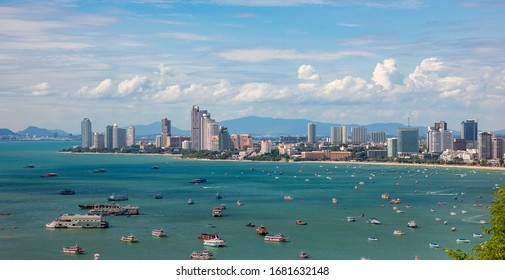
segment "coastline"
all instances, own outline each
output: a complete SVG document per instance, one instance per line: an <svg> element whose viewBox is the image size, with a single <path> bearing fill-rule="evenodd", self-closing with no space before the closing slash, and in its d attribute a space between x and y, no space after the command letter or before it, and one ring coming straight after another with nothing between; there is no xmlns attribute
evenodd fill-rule
<svg viewBox="0 0 505 280"><path fill-rule="evenodd" d="M473 169L495 171L505 171L505 167L487 166L481 166L477 165L473 166L467 165L431 164L425 163L408 163L386 162L374 162L366 161L368 162L350 161L277 161L277 163L289 163L300 164L304 163L315 164L343 164L366 165L377 165L398 166L425 167L448 168L454 168ZM225 162L267 162L276 163L276 161L263 161L243 160L221 159L213 159L191 158L182 158L182 154L171 154L127 153L111 153L75 152L64 152L58 151L59 153L68 154L91 154L95 155L97 154L120 155L143 156L163 156L176 158L184 160L212 161Z"/></svg>

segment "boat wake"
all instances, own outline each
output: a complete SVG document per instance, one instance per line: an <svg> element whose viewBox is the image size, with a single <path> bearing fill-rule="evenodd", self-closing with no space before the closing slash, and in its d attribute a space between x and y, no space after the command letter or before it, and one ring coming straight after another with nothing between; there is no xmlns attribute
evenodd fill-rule
<svg viewBox="0 0 505 280"><path fill-rule="evenodd" d="M223 188L221 186L217 186L211 187L207 186L203 186L200 188L207 189L218 189Z"/></svg>
<svg viewBox="0 0 505 280"><path fill-rule="evenodd" d="M486 216L484 213L483 215L479 215L473 216L466 218L462 219L463 222L472 223L481 223L482 218Z"/></svg>

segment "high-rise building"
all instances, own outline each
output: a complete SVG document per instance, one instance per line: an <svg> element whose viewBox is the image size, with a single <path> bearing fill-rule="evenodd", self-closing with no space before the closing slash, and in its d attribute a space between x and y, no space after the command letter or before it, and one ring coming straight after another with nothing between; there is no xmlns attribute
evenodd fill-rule
<svg viewBox="0 0 505 280"><path fill-rule="evenodd" d="M308 144L312 144L316 143L316 124L312 123L309 123L308 125L307 142Z"/></svg>
<svg viewBox="0 0 505 280"><path fill-rule="evenodd" d="M333 125L330 129L330 143L331 145L335 145L339 144L339 140L341 140L337 138L339 127L335 127Z"/></svg>
<svg viewBox="0 0 505 280"><path fill-rule="evenodd" d="M105 138L105 148L111 150L113 149L113 127L112 125L108 125L107 127L106 125Z"/></svg>
<svg viewBox="0 0 505 280"><path fill-rule="evenodd" d="M126 130L117 126L115 123L112 128L112 148L114 149L118 149L122 148L126 146Z"/></svg>
<svg viewBox="0 0 505 280"><path fill-rule="evenodd" d="M499 160L505 158L503 157L504 153L504 142L505 142L503 138L493 138L492 141L492 150L493 150L492 154L492 158L495 159Z"/></svg>
<svg viewBox="0 0 505 280"><path fill-rule="evenodd" d="M493 153L492 145L493 143L492 138L492 134L488 132L482 132L478 134L478 142L479 160L483 160L492 159L493 157Z"/></svg>
<svg viewBox="0 0 505 280"><path fill-rule="evenodd" d="M105 147L105 139L104 135L97 132L95 132L93 136L93 148L98 149L104 149Z"/></svg>
<svg viewBox="0 0 505 280"><path fill-rule="evenodd" d="M370 142L374 143L375 144L384 144L386 141L386 133L383 131L380 131L376 132L371 132L370 135Z"/></svg>
<svg viewBox="0 0 505 280"><path fill-rule="evenodd" d="M261 148L260 153L263 154L271 153L272 147L272 143L268 140L262 140L261 143Z"/></svg>
<svg viewBox="0 0 505 280"><path fill-rule="evenodd" d="M219 140L219 150L231 150L233 149L233 145L230 138L230 135L227 128L222 126L219 126L218 132Z"/></svg>
<svg viewBox="0 0 505 280"><path fill-rule="evenodd" d="M387 149L388 147L387 153L388 157L393 158L397 157L398 151L398 138L388 138L387 141Z"/></svg>
<svg viewBox="0 0 505 280"><path fill-rule="evenodd" d="M89 148L93 145L93 141L92 126L91 122L88 118L84 118L81 123L81 136L82 138L81 143L81 147L85 148Z"/></svg>
<svg viewBox="0 0 505 280"><path fill-rule="evenodd" d="M168 146L168 143L167 138L171 136L171 121L166 118L162 118L161 121L161 146L164 147Z"/></svg>
<svg viewBox="0 0 505 280"><path fill-rule="evenodd" d="M415 154L419 153L419 130L420 129L416 128L406 127L408 128L398 128L398 153L407 154Z"/></svg>
<svg viewBox="0 0 505 280"><path fill-rule="evenodd" d="M249 134L240 134L240 149L244 149L248 147L253 147L253 140L251 135Z"/></svg>
<svg viewBox="0 0 505 280"><path fill-rule="evenodd" d="M467 143L467 149L477 149L478 139L478 122L472 119L468 119L468 120L461 122L461 139L465 139Z"/></svg>
<svg viewBox="0 0 505 280"><path fill-rule="evenodd" d="M360 127L355 127L351 128L351 133L352 143L358 145L367 143L367 128L363 126L358 126Z"/></svg>
<svg viewBox="0 0 505 280"><path fill-rule="evenodd" d="M192 149L198 150L202 150L201 134L202 126L201 128L202 123L201 120L203 115L206 114L210 117L210 113L209 115L206 110L200 110L199 107L194 105L192 108L191 115L191 139Z"/></svg>
<svg viewBox="0 0 505 280"><path fill-rule="evenodd" d="M131 146L135 144L135 127L131 126L130 125L127 129L127 135L126 144L127 146Z"/></svg>
<svg viewBox="0 0 505 280"><path fill-rule="evenodd" d="M453 140L452 131L447 131L447 122L442 121L433 125L435 126L429 126L427 132L427 146L428 152L442 152L446 150L453 150Z"/></svg>

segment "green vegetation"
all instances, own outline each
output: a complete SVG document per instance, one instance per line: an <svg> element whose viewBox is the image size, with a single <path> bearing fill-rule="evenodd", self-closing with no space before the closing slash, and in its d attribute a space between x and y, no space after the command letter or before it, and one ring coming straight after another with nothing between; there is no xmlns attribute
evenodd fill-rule
<svg viewBox="0 0 505 280"><path fill-rule="evenodd" d="M478 245L472 249L472 253L465 253L460 249L454 250L447 248L445 250L450 258L454 260L505 260L505 185L493 191L495 196L492 201L491 205L487 208L490 212L491 218L490 223L492 227L484 229L485 233L490 234L490 239Z"/></svg>

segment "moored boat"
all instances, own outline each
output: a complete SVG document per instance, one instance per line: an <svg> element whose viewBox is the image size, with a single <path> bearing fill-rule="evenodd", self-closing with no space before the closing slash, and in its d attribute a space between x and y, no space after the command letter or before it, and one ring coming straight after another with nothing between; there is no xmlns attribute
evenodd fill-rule
<svg viewBox="0 0 505 280"><path fill-rule="evenodd" d="M71 254L83 254L85 253L85 249L77 245L73 246L66 246L62 248L62 253Z"/></svg>
<svg viewBox="0 0 505 280"><path fill-rule="evenodd" d="M305 222L301 220L296 220L295 224L298 225L307 225L307 222Z"/></svg>
<svg viewBox="0 0 505 280"><path fill-rule="evenodd" d="M393 204L401 204L402 202L400 198L398 198L390 200L390 203Z"/></svg>
<svg viewBox="0 0 505 280"><path fill-rule="evenodd" d="M439 248L440 247L439 244L435 243L429 243L429 247L432 248Z"/></svg>
<svg viewBox="0 0 505 280"><path fill-rule="evenodd" d="M199 239L204 240L215 239L220 237L216 234L212 233L201 233L198 238Z"/></svg>
<svg viewBox="0 0 505 280"><path fill-rule="evenodd" d="M292 200L295 198L289 195L286 196L284 196L284 200Z"/></svg>
<svg viewBox="0 0 505 280"><path fill-rule="evenodd" d="M129 235L125 235L120 238L120 241L128 243L137 243L138 241L138 240L135 235L131 234Z"/></svg>
<svg viewBox="0 0 505 280"><path fill-rule="evenodd" d="M476 238L482 238L482 234L477 233L473 233L473 237Z"/></svg>
<svg viewBox="0 0 505 280"><path fill-rule="evenodd" d="M92 171L95 173L105 173L107 170L103 168L98 169Z"/></svg>
<svg viewBox="0 0 505 280"><path fill-rule="evenodd" d="M195 184L201 183L203 183L207 182L207 180L203 178L196 178L198 179L193 179L189 182Z"/></svg>
<svg viewBox="0 0 505 280"><path fill-rule="evenodd" d="M249 222L250 223L248 223L244 226L249 227L254 227L255 225L254 224Z"/></svg>
<svg viewBox="0 0 505 280"><path fill-rule="evenodd" d="M267 229L262 224L260 227L256 228L255 232L257 233L255 234L262 235L267 235L268 233Z"/></svg>
<svg viewBox="0 0 505 280"><path fill-rule="evenodd" d="M215 196L216 198L217 199L221 199L222 197L222 196L218 191L218 194L217 192Z"/></svg>
<svg viewBox="0 0 505 280"><path fill-rule="evenodd" d="M85 229L96 228L108 228L109 224L102 215L88 214L61 214L58 218L49 223L45 225L47 229L48 228L81 228Z"/></svg>
<svg viewBox="0 0 505 280"><path fill-rule="evenodd" d="M75 191L71 189L63 189L59 191L59 194L62 195L74 195L75 193Z"/></svg>
<svg viewBox="0 0 505 280"><path fill-rule="evenodd" d="M54 177L58 176L58 174L54 172L50 172L45 174L40 176L41 177Z"/></svg>
<svg viewBox="0 0 505 280"><path fill-rule="evenodd" d="M390 197L388 193L383 193L382 195L381 193L381 198L384 199L389 199L389 197Z"/></svg>
<svg viewBox="0 0 505 280"><path fill-rule="evenodd" d="M191 199L188 199L187 203L190 205L194 204L194 200L190 198Z"/></svg>
<svg viewBox="0 0 505 280"><path fill-rule="evenodd" d="M375 225L381 224L380 220L376 219L378 218L373 218L373 217L371 218L367 221L371 224L377 224Z"/></svg>
<svg viewBox="0 0 505 280"><path fill-rule="evenodd" d="M400 230L394 230L393 234L396 235L405 235L405 232L404 232Z"/></svg>
<svg viewBox="0 0 505 280"><path fill-rule="evenodd" d="M205 251L195 251L190 254L190 258L193 259L209 260L213 258L213 254L209 251L207 250L203 250Z"/></svg>
<svg viewBox="0 0 505 280"><path fill-rule="evenodd" d="M308 258L309 256L310 255L306 252L300 252L298 255L299 258Z"/></svg>
<svg viewBox="0 0 505 280"><path fill-rule="evenodd" d="M348 216L347 218L347 222L355 222L356 220L354 216Z"/></svg>
<svg viewBox="0 0 505 280"><path fill-rule="evenodd" d="M222 215L222 208L220 207L214 207L212 211L212 216L215 217L221 217Z"/></svg>
<svg viewBox="0 0 505 280"><path fill-rule="evenodd" d="M167 236L166 232L162 229L153 229L151 235L155 237L165 237Z"/></svg>
<svg viewBox="0 0 505 280"><path fill-rule="evenodd" d="M412 228L416 228L418 227L416 222L413 220L412 220L408 222L407 227Z"/></svg>
<svg viewBox="0 0 505 280"><path fill-rule="evenodd" d="M163 195L159 194L155 194L154 197L156 199L162 199L163 197Z"/></svg>
<svg viewBox="0 0 505 280"><path fill-rule="evenodd" d="M287 242L288 240L288 238L282 234L278 233L280 234L270 235L265 235L264 240L264 241L275 242Z"/></svg>
<svg viewBox="0 0 505 280"><path fill-rule="evenodd" d="M374 237L368 237L368 241L373 242L378 242L378 238Z"/></svg>
<svg viewBox="0 0 505 280"><path fill-rule="evenodd" d="M225 241L222 239L218 238L214 238L212 239L208 239L203 241L203 245L205 246L216 247L224 247L225 245Z"/></svg>
<svg viewBox="0 0 505 280"><path fill-rule="evenodd" d="M456 238L456 243L470 243L470 240L468 239L462 238L458 238L457 240Z"/></svg>

